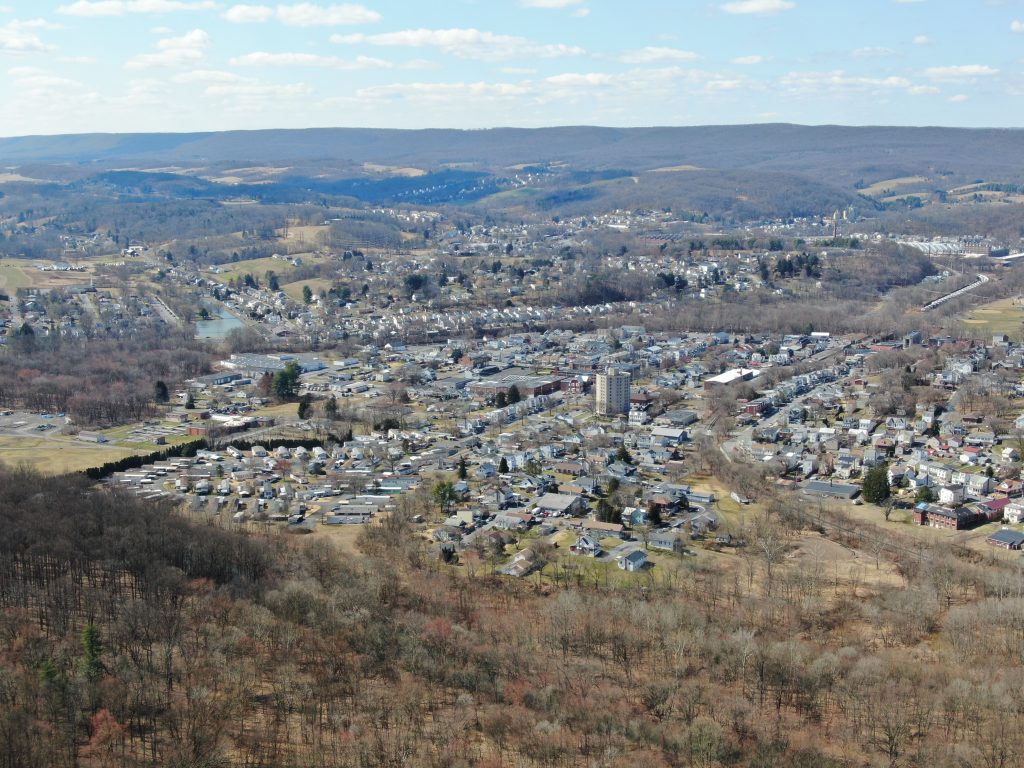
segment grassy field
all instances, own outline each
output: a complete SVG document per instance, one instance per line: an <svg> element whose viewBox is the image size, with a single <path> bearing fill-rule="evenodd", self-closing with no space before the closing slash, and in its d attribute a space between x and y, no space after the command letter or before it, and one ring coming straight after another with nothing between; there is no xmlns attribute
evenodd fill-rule
<svg viewBox="0 0 1024 768"><path fill-rule="evenodd" d="M184 434L175 434L166 436L166 445L159 445L153 442L137 440L131 433L138 428L139 424L131 424L102 431L109 440L116 442L117 447L130 449L130 452L141 453L149 453L165 449L172 446L193 441L198 438Z"/></svg>
<svg viewBox="0 0 1024 768"><path fill-rule="evenodd" d="M986 334L1008 334L1012 337L1017 336L1024 330L1024 308L1016 298L1006 298L984 305L968 313L961 321Z"/></svg>
<svg viewBox="0 0 1024 768"><path fill-rule="evenodd" d="M927 178L920 176L909 176L880 181L870 186L860 190L861 194L874 197L887 190L893 190L898 187L921 184L927 182Z"/></svg>
<svg viewBox="0 0 1024 768"><path fill-rule="evenodd" d="M280 288L293 300L301 302L303 299L303 287L308 285L315 296L322 290L327 290L331 288L332 284L331 280L317 278L284 284Z"/></svg>
<svg viewBox="0 0 1024 768"><path fill-rule="evenodd" d="M221 279L227 279L231 277L240 277L248 273L260 280L261 284L266 281L264 275L268 271L272 271L280 277L284 276L294 269L286 260L267 258L252 259L226 263L219 266Z"/></svg>
<svg viewBox="0 0 1024 768"><path fill-rule="evenodd" d="M124 447L93 444L71 438L65 439L55 439L3 436L0 440L0 461L11 466L16 466L24 463L44 474L59 474L83 470L139 452Z"/></svg>
<svg viewBox="0 0 1024 768"><path fill-rule="evenodd" d="M663 167L654 169L650 172L657 173L691 172L705 170L705 169L698 166L690 165L677 165L675 166Z"/></svg>
<svg viewBox="0 0 1024 768"><path fill-rule="evenodd" d="M29 266L26 264L20 264L10 260L0 260L0 292L8 293L12 293L18 289L32 286L32 281L29 275L25 271L24 267Z"/></svg>

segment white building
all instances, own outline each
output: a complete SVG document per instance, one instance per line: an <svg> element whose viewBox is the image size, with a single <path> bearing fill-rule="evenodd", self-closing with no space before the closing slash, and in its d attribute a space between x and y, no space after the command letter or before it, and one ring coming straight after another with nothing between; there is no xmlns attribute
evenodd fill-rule
<svg viewBox="0 0 1024 768"><path fill-rule="evenodd" d="M629 413L630 407L630 373L612 367L607 369L605 373L599 373L596 377L596 411L598 415L606 416Z"/></svg>

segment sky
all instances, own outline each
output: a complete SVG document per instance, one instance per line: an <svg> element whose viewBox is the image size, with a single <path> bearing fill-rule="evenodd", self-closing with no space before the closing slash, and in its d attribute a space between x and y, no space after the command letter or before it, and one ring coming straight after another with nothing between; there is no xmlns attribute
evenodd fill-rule
<svg viewBox="0 0 1024 768"><path fill-rule="evenodd" d="M626 126L770 123L1024 127L1024 0L536 0L368 0L362 3L171 0L0 0L0 135L324 127L469 128L587 125Z"/></svg>

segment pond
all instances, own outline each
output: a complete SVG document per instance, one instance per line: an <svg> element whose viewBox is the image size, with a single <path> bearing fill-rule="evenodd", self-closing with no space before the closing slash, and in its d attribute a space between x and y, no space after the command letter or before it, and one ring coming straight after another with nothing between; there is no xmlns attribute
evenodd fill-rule
<svg viewBox="0 0 1024 768"><path fill-rule="evenodd" d="M243 322L224 308L217 306L213 313L215 319L207 320L196 320L195 325L197 338L214 339L224 339L232 329L245 327Z"/></svg>

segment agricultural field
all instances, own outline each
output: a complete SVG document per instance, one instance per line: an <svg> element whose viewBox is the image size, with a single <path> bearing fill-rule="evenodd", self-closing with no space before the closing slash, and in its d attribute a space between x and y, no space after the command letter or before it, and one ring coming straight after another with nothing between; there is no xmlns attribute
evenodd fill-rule
<svg viewBox="0 0 1024 768"><path fill-rule="evenodd" d="M46 475L54 475L85 470L141 452L126 447L89 443L72 438L42 438L15 436L0 436L0 455L3 463L12 466L26 465Z"/></svg>
<svg viewBox="0 0 1024 768"><path fill-rule="evenodd" d="M890 195L896 188L901 187L919 185L927 183L929 180L922 176L907 176L877 182L861 190L861 193L870 197L877 197L888 191Z"/></svg>
<svg viewBox="0 0 1024 768"><path fill-rule="evenodd" d="M332 280L318 278L299 281L282 285L281 288L289 297L298 302L303 302L303 287L308 285L314 296L318 295L322 289L325 291L331 288L333 284Z"/></svg>
<svg viewBox="0 0 1024 768"><path fill-rule="evenodd" d="M998 300L980 307L968 313L962 320L974 330L983 331L983 335L996 334L1006 334L1013 338L1019 337L1024 329L1024 305L1018 297Z"/></svg>
<svg viewBox="0 0 1024 768"><path fill-rule="evenodd" d="M14 293L18 288L32 287L32 281L26 270L31 268L27 262L16 262L13 260L5 259L0 261L0 292L9 293Z"/></svg>

